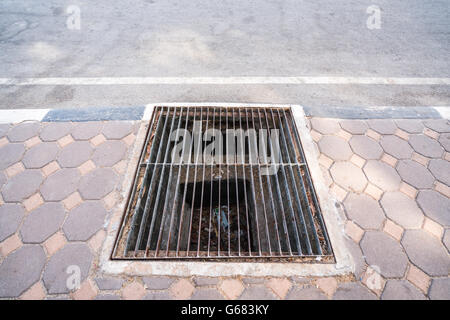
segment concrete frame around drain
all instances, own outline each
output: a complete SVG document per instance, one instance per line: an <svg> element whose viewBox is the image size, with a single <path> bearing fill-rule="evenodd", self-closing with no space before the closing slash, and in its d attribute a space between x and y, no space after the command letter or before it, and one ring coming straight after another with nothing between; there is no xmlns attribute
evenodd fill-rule
<svg viewBox="0 0 450 320"><path fill-rule="evenodd" d="M100 269L103 273L115 275L119 274L123 275L136 276L164 275L186 277L194 275L205 276L254 276L258 277L267 276L329 276L353 273L355 266L351 255L346 246L344 236L344 220L339 214L335 206L335 202L329 193L317 161L318 155L308 129L305 115L302 105L292 105L217 103L160 103L147 105L145 114L151 115L156 106L170 106L203 107L209 106L226 107L291 107L294 119L301 141L322 212L324 221L333 250L336 262L332 264L285 262L212 262L190 261L138 261L110 260L111 255L117 234L120 230L120 223L133 182L135 170L137 166L149 124L149 120L143 120L139 129L122 187L122 201L113 213L108 225L107 236L100 254Z"/></svg>

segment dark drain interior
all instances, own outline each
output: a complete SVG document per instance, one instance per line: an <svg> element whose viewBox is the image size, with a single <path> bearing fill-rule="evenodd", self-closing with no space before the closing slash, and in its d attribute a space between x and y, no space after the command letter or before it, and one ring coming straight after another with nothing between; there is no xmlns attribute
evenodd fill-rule
<svg viewBox="0 0 450 320"><path fill-rule="evenodd" d="M127 207L112 255L112 259L186 259L251 261L255 259L274 261L289 260L333 262L333 255L298 134L289 108L167 107L157 107L154 112ZM215 147L209 158L205 155L214 141ZM175 150L177 144L183 146L176 157ZM214 134L207 135L208 129L216 130ZM178 139L181 134L190 138Z"/></svg>

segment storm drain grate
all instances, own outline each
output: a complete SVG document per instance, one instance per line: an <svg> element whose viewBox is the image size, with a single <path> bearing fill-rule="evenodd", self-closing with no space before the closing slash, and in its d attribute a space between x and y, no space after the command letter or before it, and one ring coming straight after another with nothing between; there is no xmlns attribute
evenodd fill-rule
<svg viewBox="0 0 450 320"><path fill-rule="evenodd" d="M112 255L112 259L183 259L251 261L255 258L273 261L296 260L307 261L318 260L326 262L334 261L332 251L292 113L290 108L226 107L161 107L155 108L126 210Z"/></svg>

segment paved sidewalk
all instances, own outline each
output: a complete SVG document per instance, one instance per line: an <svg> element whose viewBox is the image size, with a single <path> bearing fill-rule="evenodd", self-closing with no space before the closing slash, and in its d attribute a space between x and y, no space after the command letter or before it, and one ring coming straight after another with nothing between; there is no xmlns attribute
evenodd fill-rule
<svg viewBox="0 0 450 320"><path fill-rule="evenodd" d="M0 124L0 298L41 299L319 299L450 299L450 123L446 120L347 120L310 118L311 134L320 152L319 162L332 196L337 200L337 206L346 217L345 232L348 237L346 242L356 264L355 273L347 276L318 278L261 278L241 277L225 278L193 277L189 278L109 276L99 272L98 259L112 212L123 196L122 184L140 121L47 122L25 122L18 124ZM71 275L71 266L78 266L81 277L81 287L72 293L66 282Z"/></svg>

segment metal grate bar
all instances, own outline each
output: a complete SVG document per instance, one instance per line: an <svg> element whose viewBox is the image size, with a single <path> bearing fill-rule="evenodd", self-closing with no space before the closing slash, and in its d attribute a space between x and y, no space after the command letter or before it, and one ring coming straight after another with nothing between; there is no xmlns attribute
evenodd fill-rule
<svg viewBox="0 0 450 320"><path fill-rule="evenodd" d="M154 111L127 208L113 253L114 259L197 259L240 260L248 258L255 259L297 259L309 261L318 257L327 260L333 259L331 248L293 117L290 108L180 107L157 106Z"/></svg>

